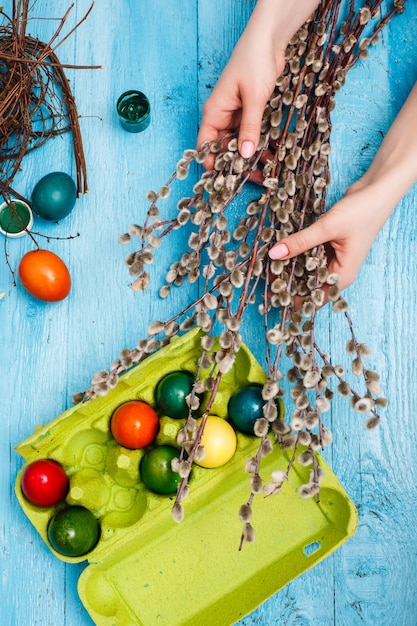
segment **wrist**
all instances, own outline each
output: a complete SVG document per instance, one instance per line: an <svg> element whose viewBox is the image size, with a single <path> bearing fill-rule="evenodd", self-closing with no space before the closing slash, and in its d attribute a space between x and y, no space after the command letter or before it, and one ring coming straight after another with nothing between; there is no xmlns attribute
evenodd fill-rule
<svg viewBox="0 0 417 626"><path fill-rule="evenodd" d="M354 187L371 187L383 205L393 209L417 180L417 125L415 112L417 105L417 84L415 85L384 139L369 169Z"/></svg>
<svg viewBox="0 0 417 626"><path fill-rule="evenodd" d="M258 0L248 24L247 29L256 29L260 34L262 38L269 37L273 43L275 50L285 51L289 42L293 36L312 14L316 9L320 0Z"/></svg>
<svg viewBox="0 0 417 626"><path fill-rule="evenodd" d="M347 190L346 194L350 199L354 201L355 207L360 208L361 218L365 219L368 228L377 232L381 229L401 199L404 194L395 185L393 186L387 178L366 179L366 175L355 183Z"/></svg>

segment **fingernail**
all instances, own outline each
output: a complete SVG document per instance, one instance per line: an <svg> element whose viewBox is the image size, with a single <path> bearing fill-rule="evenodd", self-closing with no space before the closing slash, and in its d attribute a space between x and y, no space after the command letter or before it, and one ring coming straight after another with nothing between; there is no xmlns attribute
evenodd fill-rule
<svg viewBox="0 0 417 626"><path fill-rule="evenodd" d="M289 250L286 244L284 243L277 243L269 252L270 259L277 260L281 259L285 257L289 254Z"/></svg>
<svg viewBox="0 0 417 626"><path fill-rule="evenodd" d="M243 158L249 158L253 155L254 151L254 143L251 141L243 141L243 142L240 149L240 153Z"/></svg>

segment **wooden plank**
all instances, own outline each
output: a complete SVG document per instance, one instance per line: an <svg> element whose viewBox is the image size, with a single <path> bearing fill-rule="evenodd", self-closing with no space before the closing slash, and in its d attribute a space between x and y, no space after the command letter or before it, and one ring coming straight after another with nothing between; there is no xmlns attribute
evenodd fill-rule
<svg viewBox="0 0 417 626"><path fill-rule="evenodd" d="M255 2L226 2L154 0L152 7L142 2L96 3L89 19L58 51L62 61L104 65L102 70L68 71L80 114L89 173L90 193L79 200L73 213L59 225L37 222L37 227L50 237L81 233L75 240L44 242L67 261L75 283L69 299L51 306L32 300L20 286L14 287L5 264L0 262L0 292L6 292L0 303L0 466L1 584L0 622L6 626L58 625L89 626L92 622L77 598L76 583L83 566L66 565L52 557L23 515L13 494L13 481L23 461L12 451L15 444L70 405L72 392L88 387L93 373L108 366L123 347L133 347L153 318L169 318L195 292L193 288L176 290L166 302L157 298L157 283L183 249L183 235L174 236L154 267L156 282L147 294L134 294L128 287L130 279L122 262L129 249L121 247L116 238L133 222L142 222L146 213L145 192L166 182L184 148L194 146L202 105L227 60ZM355 283L347 292L359 336L368 341L390 403L379 432L366 433L362 419L353 413L346 402L338 399L330 416L335 442L326 456L359 509L360 523L356 536L329 558L304 574L239 623L243 626L284 624L322 625L392 623L402 626L415 626L417 618L417 595L413 583L417 560L414 531L417 472L414 450L417 428L414 412L417 401L415 365L417 358L414 336L416 301L416 219L417 187L412 188L381 233ZM406 14L392 23L366 61L354 68L338 97L334 115L331 201L336 200L365 169L417 76L417 2L408 1ZM41 175L59 168L74 174L69 141L62 137L27 159L15 186L27 195ZM130 136L119 127L114 108L118 94L130 87L139 87L151 98L152 124L144 134ZM322 310L321 337L344 362L344 320ZM63 0L37 0L32 15L57 17L63 15L69 4ZM255 314L243 337L258 358L263 359L262 330ZM26 237L8 244L12 267L32 245ZM31 20L29 31L46 39L58 23ZM90 1L78 0L68 23L74 24L86 11ZM177 187L162 211L171 212L182 188ZM243 202L232 209L236 217L242 209ZM11 0L5 1L5 12L11 10Z"/></svg>
<svg viewBox="0 0 417 626"><path fill-rule="evenodd" d="M384 388L390 403L384 414L383 427L377 432L367 433L361 428L360 419L341 405L337 406L335 426L340 437L344 436L345 446L335 448L333 468L349 487L352 497L359 507L359 530L347 549L335 555L337 577L336 582L336 623L387 623L414 624L417 613L416 594L408 585L417 561L408 528L413 515L409 494L413 492L416 468L405 432L413 432L413 410L409 404L414 393L407 365L416 358L415 345L410 341L413 317L411 300L415 300L415 291L405 285L401 276L415 272L414 253L415 214L409 203L415 203L415 187L403 202L380 234L349 295L358 332L368 340L373 352L370 363L380 371ZM367 168L377 148L417 77L415 66L416 50L412 40L404 36L404 19L409 20L415 5L409 5L410 12L394 21L384 33L377 48L371 51L368 60L353 70L345 90L340 95L339 126L336 117L337 141L343 142L344 150L334 151L333 171L340 181L342 190ZM333 333L333 345L340 345L340 327L335 325ZM404 599L398 616L398 597Z"/></svg>

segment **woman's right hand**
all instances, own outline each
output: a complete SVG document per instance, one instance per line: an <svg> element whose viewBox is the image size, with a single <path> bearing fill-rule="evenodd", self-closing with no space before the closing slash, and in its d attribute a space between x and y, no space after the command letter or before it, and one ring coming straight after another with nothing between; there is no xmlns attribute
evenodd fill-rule
<svg viewBox="0 0 417 626"><path fill-rule="evenodd" d="M325 245L328 262L327 267L330 272L339 275L338 288L343 289L352 284L376 237L394 206L389 205L384 206L384 201L373 186L365 186L359 181L348 190L343 198L337 202L313 224L281 240L270 249L269 256L273 259L289 259L308 251L317 246Z"/></svg>
<svg viewBox="0 0 417 626"><path fill-rule="evenodd" d="M348 189L346 195L312 225L283 239L271 248L269 256L273 259L288 259L324 243L327 249L329 261L328 269L340 275L340 286L341 290L352 283L372 244L378 233L402 197L417 180L417 82L384 139L370 167L361 178Z"/></svg>

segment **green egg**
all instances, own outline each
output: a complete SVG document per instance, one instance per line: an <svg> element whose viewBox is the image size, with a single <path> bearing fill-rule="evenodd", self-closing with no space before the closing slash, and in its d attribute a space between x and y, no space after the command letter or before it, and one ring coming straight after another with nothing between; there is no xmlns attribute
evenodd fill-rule
<svg viewBox="0 0 417 626"><path fill-rule="evenodd" d="M140 469L141 477L147 488L156 493L161 494L172 494L176 492L178 485L182 480L178 473L172 470L171 463L173 459L179 456L178 450L171 446L167 445L162 445L154 448L148 451L141 460Z"/></svg>
<svg viewBox="0 0 417 626"><path fill-rule="evenodd" d="M171 418L178 419L187 418L189 410L186 398L191 393L195 379L195 376L188 372L184 371L175 371L168 374L160 380L156 388L155 395L155 399L158 409Z"/></svg>
<svg viewBox="0 0 417 626"><path fill-rule="evenodd" d="M86 554L92 550L98 542L100 534L100 526L97 520L91 511L81 506L70 506L57 512L50 522L48 529L48 538L51 545L57 552L65 556L76 557Z"/></svg>

